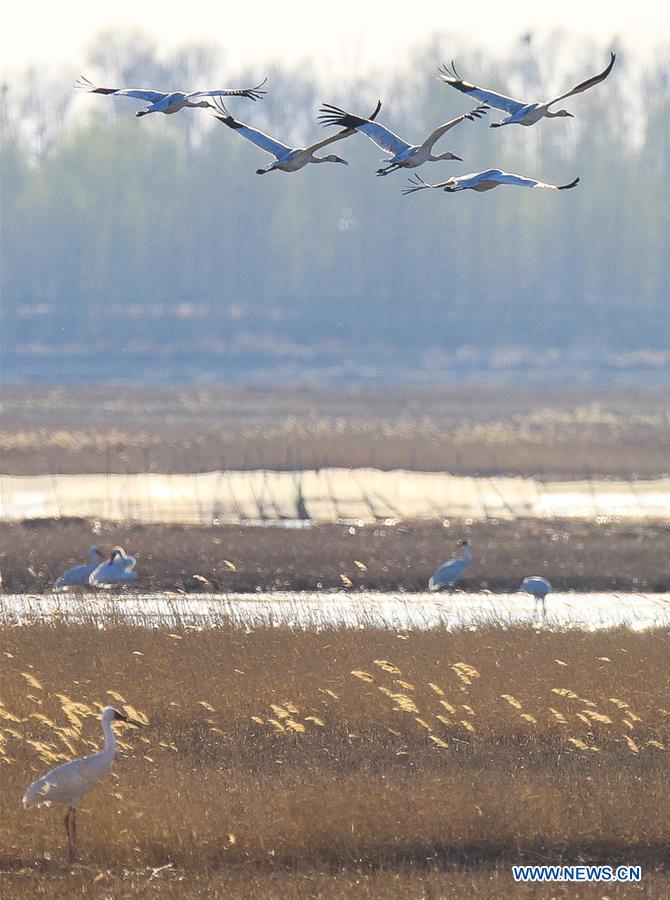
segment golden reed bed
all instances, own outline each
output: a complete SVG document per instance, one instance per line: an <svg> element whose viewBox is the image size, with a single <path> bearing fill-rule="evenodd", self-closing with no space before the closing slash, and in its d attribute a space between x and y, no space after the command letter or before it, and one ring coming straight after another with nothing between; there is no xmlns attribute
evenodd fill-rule
<svg viewBox="0 0 670 900"><path fill-rule="evenodd" d="M527 629L421 633L261 630L174 631L119 627L104 631L58 624L3 630L0 645L0 774L0 891L3 897L140 896L332 897L507 896L524 894L511 883L512 862L590 862L642 864L646 889L661 897L670 890L667 867L670 817L667 777L670 742L670 635L666 632L548 633ZM19 799L27 783L62 759L93 750L101 738L97 708L111 702L150 722L142 734L128 728L111 777L87 798L79 820L82 865L71 872L66 865L61 809L23 810ZM579 896L628 896L610 885Z"/></svg>

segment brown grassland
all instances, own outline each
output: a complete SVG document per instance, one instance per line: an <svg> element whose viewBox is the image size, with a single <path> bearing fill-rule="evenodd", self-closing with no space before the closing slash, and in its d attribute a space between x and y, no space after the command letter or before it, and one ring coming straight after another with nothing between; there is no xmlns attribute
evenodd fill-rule
<svg viewBox="0 0 670 900"><path fill-rule="evenodd" d="M323 524L304 529L226 525L207 527L123 524L72 520L37 520L18 523L0 523L0 568L4 590L12 592L40 592L50 589L59 575L69 567L84 560L92 543L107 549L119 543L137 557L141 590L225 591L346 589L351 590L424 590L436 565L456 554L456 540L466 537L472 541L474 560L459 584L465 589L516 590L525 574L547 575L555 589L670 591L670 523L565 521L506 521L382 524L362 526Z"/></svg>
<svg viewBox="0 0 670 900"><path fill-rule="evenodd" d="M667 782L670 741L670 635L667 631L553 632L526 628L449 632L235 630L146 629L120 625L105 631L88 624L68 627L55 623L2 630L0 641L0 893L4 897L142 896L181 897L582 897L669 896L670 797ZM20 798L28 783L60 761L100 746L98 707L111 702L149 720L146 730L118 729L123 744L111 775L86 800L79 817L80 867L66 866L62 808L22 810ZM514 887L510 865L519 862L641 864L644 882L640 886Z"/></svg>
<svg viewBox="0 0 670 900"><path fill-rule="evenodd" d="M11 898L131 897L310 898L456 898L670 896L670 795L667 776L670 745L670 630L552 631L527 627L448 631L343 630L145 628L115 621L66 625L55 617L52 623L0 628L0 896ZM116 472L351 466L451 471L456 474L537 474L545 478L653 477L668 471L670 424L667 395L649 391L431 389L67 388L8 387L3 393L0 469L5 474ZM84 560L88 546L121 544L137 557L141 590L422 590L436 564L453 555L457 538L472 540L474 558L461 583L465 589L512 590L527 573L548 575L556 590L670 590L670 523L504 521L315 526L298 530L238 526L188 527L59 520L0 524L0 569L4 591L44 592L67 567ZM118 728L120 751L110 776L86 799L79 818L80 865L67 866L63 808L22 810L24 787L60 761L100 747L99 708L109 702L148 722L146 729ZM516 862L640 864L642 885L519 886L512 882L511 867Z"/></svg>
<svg viewBox="0 0 670 900"><path fill-rule="evenodd" d="M554 479L596 477L654 477L669 470L670 414L667 391L658 389L516 389L396 387L382 388L268 388L212 386L198 388L4 386L0 438L1 469L4 474L139 472L186 472L264 468L280 470L308 469L334 466L392 468L484 475L535 474Z"/></svg>

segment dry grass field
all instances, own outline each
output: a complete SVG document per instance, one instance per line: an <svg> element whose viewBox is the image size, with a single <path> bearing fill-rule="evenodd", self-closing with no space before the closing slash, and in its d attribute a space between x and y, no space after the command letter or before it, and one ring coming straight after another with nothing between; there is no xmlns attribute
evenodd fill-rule
<svg viewBox="0 0 670 900"><path fill-rule="evenodd" d="M55 623L3 631L0 638L0 891L3 897L373 897L634 896L638 889L607 886L524 890L512 886L511 863L640 863L645 877L638 892L659 897L669 895L670 798L666 787L670 741L670 634L663 632L554 633L529 629L446 632L235 630L153 630L121 626L108 630ZM100 746L98 707L110 702L148 719L147 729L119 729L122 745L112 775L87 798L79 818L81 867L67 868L61 809L23 810L19 800L27 784L60 760Z"/></svg>
<svg viewBox="0 0 670 900"><path fill-rule="evenodd" d="M131 472L191 472L221 469L307 469L333 466L395 468L468 474L540 474L548 478L621 477L654 477L669 470L670 412L667 390L573 389L388 388L286 389L227 387L188 388L94 387L89 388L15 387L3 387L0 449L4 474Z"/></svg>
<svg viewBox="0 0 670 900"><path fill-rule="evenodd" d="M303 529L226 526L207 527L122 525L81 520L37 521L0 525L0 568L4 590L11 592L41 592L50 589L58 576L70 566L85 560L92 543L106 549L119 543L137 557L141 590L225 591L351 589L423 591L436 565L456 554L456 540L466 537L472 541L474 560L460 582L464 589L516 590L525 574L547 575L556 589L670 591L670 523L602 523L574 520L552 522L510 521L427 523L358 526L322 524Z"/></svg>
<svg viewBox="0 0 670 900"><path fill-rule="evenodd" d="M119 623L68 625L54 623L0 629L0 896L11 898L131 897L312 898L449 898L670 896L668 758L670 747L670 632L553 632L530 628L433 631L238 629L148 629ZM547 478L652 477L668 471L670 417L666 395L651 391L502 391L473 389L257 390L246 388L12 388L2 389L1 471L10 474L310 468L335 465L451 471L456 474L538 474ZM287 589L422 590L436 565L453 554L459 537L472 540L474 559L461 584L467 589L515 590L524 574L546 574L558 590L669 590L670 524L563 521L406 523L399 525L321 525L303 529L119 525L83 519L0 523L0 569L4 591L42 593L94 543L106 548L120 543L137 556L141 590L243 591ZM148 721L146 729L119 728L121 749L110 777L87 798L79 818L80 865L68 867L62 809L23 810L19 799L28 783L61 760L100 747L99 708L111 702ZM510 867L516 862L640 864L643 885L514 886Z"/></svg>

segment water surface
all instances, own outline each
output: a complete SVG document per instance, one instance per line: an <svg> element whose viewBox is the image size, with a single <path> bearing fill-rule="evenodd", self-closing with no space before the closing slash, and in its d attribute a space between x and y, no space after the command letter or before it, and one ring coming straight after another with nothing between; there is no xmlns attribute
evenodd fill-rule
<svg viewBox="0 0 670 900"><path fill-rule="evenodd" d="M236 593L186 595L166 592L114 594L106 592L81 594L8 594L0 597L0 622L10 626L59 620L73 623L92 620L104 627L112 627L116 622L155 627L186 625L203 628L231 625L242 628L286 626L300 630L317 629L333 626L351 628L379 627L392 629L475 628L493 624L504 626L530 624L542 628L569 628L593 630L623 626L638 630L656 627L670 627L670 593L553 593L548 597L546 619L535 607L533 598L519 593L504 594L457 592L451 595L422 593L342 592L288 592L241 594Z"/></svg>

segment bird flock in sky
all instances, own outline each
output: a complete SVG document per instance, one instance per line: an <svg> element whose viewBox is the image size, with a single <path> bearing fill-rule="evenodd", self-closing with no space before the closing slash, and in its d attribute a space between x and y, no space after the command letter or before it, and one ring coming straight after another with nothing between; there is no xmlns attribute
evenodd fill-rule
<svg viewBox="0 0 670 900"><path fill-rule="evenodd" d="M463 161L452 152L433 153L434 146L448 131L466 121L476 121L487 115L491 108L503 110L508 115L500 121L489 124L492 129L512 124L532 126L544 118L573 117L566 109L551 110L552 106L562 100L585 91L606 79L612 70L616 56L612 51L609 63L603 71L581 82L569 90L546 101L526 102L509 97L491 89L479 87L462 79L453 63L439 67L439 78L446 84L478 101L479 105L440 125L419 144L411 144L376 120L381 108L381 100L369 117L362 117L330 104L323 104L319 112L320 122L327 127L334 126L342 129L328 137L304 147L291 147L232 116L224 104L224 98L235 97L255 101L263 98L265 81L252 88L166 93L148 89L98 87L83 76L74 84L77 88L92 93L128 97L148 103L147 107L135 113L139 117L156 112L172 114L186 107L198 107L213 110L216 119L274 158L269 164L256 170L259 175L273 171L296 172L311 163L339 163L348 165L347 160L334 154L319 157L315 152L360 132L389 155L375 174L383 176L400 169L414 169L428 162L447 160ZM579 178L565 184L557 185L493 168L482 171L455 176L439 183L427 183L418 174L411 178L403 193L409 194L426 189L440 189L449 193L467 190L485 192L501 185L558 190L566 190L577 186Z"/></svg>

